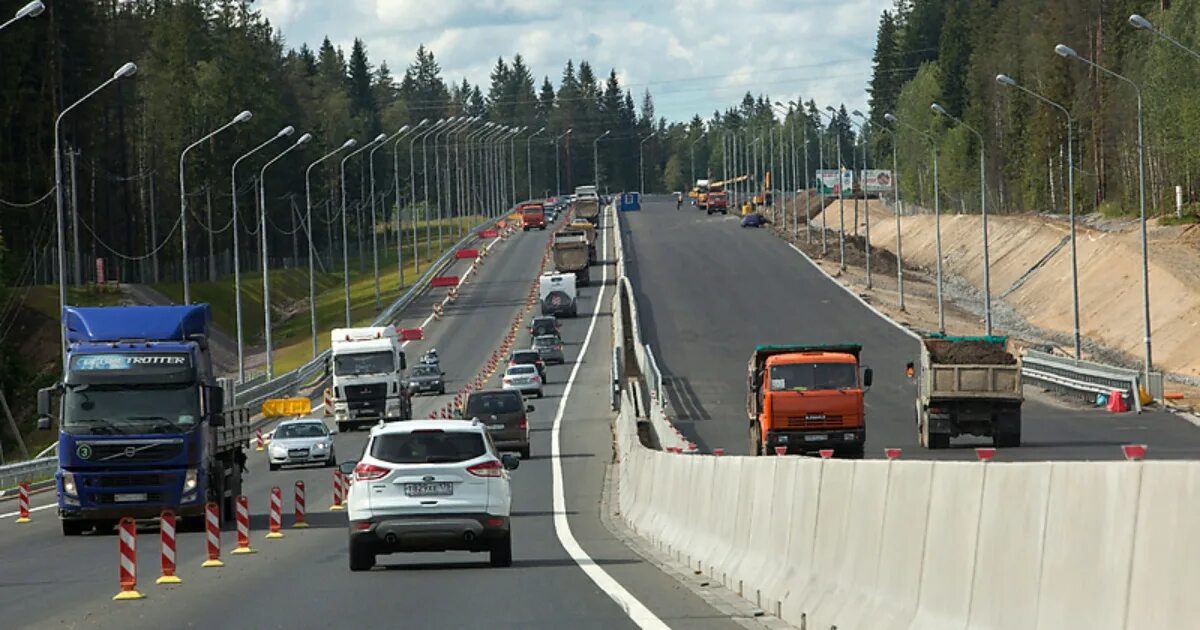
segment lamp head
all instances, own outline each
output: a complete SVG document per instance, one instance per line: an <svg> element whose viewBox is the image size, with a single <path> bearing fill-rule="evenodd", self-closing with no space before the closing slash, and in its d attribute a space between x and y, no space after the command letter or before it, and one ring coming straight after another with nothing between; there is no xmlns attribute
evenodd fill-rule
<svg viewBox="0 0 1200 630"><path fill-rule="evenodd" d="M253 115L251 111L247 110L244 110L235 117L232 122L235 123L242 123L247 121L251 119Z"/></svg>
<svg viewBox="0 0 1200 630"><path fill-rule="evenodd" d="M949 116L948 112L941 106L937 102L932 103L930 107L933 112L946 116Z"/></svg>
<svg viewBox="0 0 1200 630"><path fill-rule="evenodd" d="M126 78L135 75L138 69L135 63L128 62L123 65L114 73L113 78L118 79Z"/></svg>
<svg viewBox="0 0 1200 630"><path fill-rule="evenodd" d="M310 133L306 133L297 140L296 145L297 147L302 146L307 144L311 141L313 137Z"/></svg>
<svg viewBox="0 0 1200 630"><path fill-rule="evenodd" d="M837 113L834 107L830 106L827 106L825 109L830 112L833 113Z"/></svg>
<svg viewBox="0 0 1200 630"><path fill-rule="evenodd" d="M1153 25L1149 20L1138 14L1132 14L1127 21L1134 27L1143 30L1153 30Z"/></svg>
<svg viewBox="0 0 1200 630"><path fill-rule="evenodd" d="M423 126L429 122L429 118L424 118L418 123L417 127L419 127Z"/></svg>
<svg viewBox="0 0 1200 630"><path fill-rule="evenodd" d="M402 133L408 130L410 126L408 124L404 124L396 133L398 134Z"/></svg>
<svg viewBox="0 0 1200 630"><path fill-rule="evenodd" d="M373 144L382 142L387 139L387 135L383 133L381 133L377 136L376 136L372 142Z"/></svg>
<svg viewBox="0 0 1200 630"><path fill-rule="evenodd" d="M852 113L853 116L864 119L866 118L864 114L859 110L854 110Z"/></svg>
<svg viewBox="0 0 1200 630"><path fill-rule="evenodd" d="M1055 53L1064 58L1074 58L1078 60L1079 56L1075 50L1063 44L1059 44L1055 46Z"/></svg>
<svg viewBox="0 0 1200 630"><path fill-rule="evenodd" d="M891 113L886 113L884 116L885 120L894 124L898 122L897 118Z"/></svg>
<svg viewBox="0 0 1200 630"><path fill-rule="evenodd" d="M1011 87L1016 87L1017 85L1016 81L1007 75L1003 74L999 74L994 78L999 84Z"/></svg>
<svg viewBox="0 0 1200 630"><path fill-rule="evenodd" d="M277 134L276 138L288 137L294 134L295 128L289 125L280 130Z"/></svg>
<svg viewBox="0 0 1200 630"><path fill-rule="evenodd" d="M343 150L352 148L356 146L357 142L355 139L351 138L346 141L341 147Z"/></svg>
<svg viewBox="0 0 1200 630"><path fill-rule="evenodd" d="M35 0L20 8L15 15L15 19L21 19L27 17L36 17L45 11L45 6L41 0Z"/></svg>

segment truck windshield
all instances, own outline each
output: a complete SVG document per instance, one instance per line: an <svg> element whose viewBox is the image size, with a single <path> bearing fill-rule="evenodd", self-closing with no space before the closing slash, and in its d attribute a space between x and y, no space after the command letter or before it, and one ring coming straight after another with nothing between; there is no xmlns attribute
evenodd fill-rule
<svg viewBox="0 0 1200 630"><path fill-rule="evenodd" d="M62 428L66 433L91 435L145 434L154 433L178 433L190 430L200 422L199 396L197 385L87 385L69 386L63 399L63 417Z"/></svg>
<svg viewBox="0 0 1200 630"><path fill-rule="evenodd" d="M334 358L334 375L339 376L348 376L385 373L395 372L395 365L392 352L378 352L337 355Z"/></svg>
<svg viewBox="0 0 1200 630"><path fill-rule="evenodd" d="M770 390L775 391L799 391L852 389L857 388L857 370L855 364L841 363L811 363L807 364L789 364L770 367Z"/></svg>

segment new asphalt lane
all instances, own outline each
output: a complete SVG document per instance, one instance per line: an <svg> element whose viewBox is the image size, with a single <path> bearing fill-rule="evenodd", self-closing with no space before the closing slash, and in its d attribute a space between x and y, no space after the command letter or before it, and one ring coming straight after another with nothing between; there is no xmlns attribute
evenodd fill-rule
<svg viewBox="0 0 1200 630"><path fill-rule="evenodd" d="M735 216L708 216L686 205L677 211L672 199L644 197L641 212L621 213L627 269L637 297L644 343L651 345L662 371L675 424L704 451L723 446L730 454L748 454L748 423L745 407L747 362L756 343L862 343L864 364L874 369L875 384L867 394L868 457L882 457L884 447L901 447L905 458L974 460L973 446L991 445L989 439L957 438L949 451L930 451L916 445L914 386L904 374L905 365L918 357L918 342L874 313L767 230L743 229ZM1114 414L1061 402L1027 388L1023 412L1023 446L998 453L998 461L1121 459L1121 444L1146 443L1152 458L1194 459L1200 456L1200 429L1170 413Z"/></svg>
<svg viewBox="0 0 1200 630"><path fill-rule="evenodd" d="M252 452L244 492L251 499L253 556L230 556L236 537L229 527L222 533L224 568L202 570L203 535L183 532L178 536L178 572L184 583L177 587L155 586L159 560L157 527L142 527L138 540L139 590L149 597L137 602L110 602L117 589L117 537L109 534L62 538L53 509L36 511L31 525L0 522L0 607L3 627L86 627L157 628L181 626L254 628L271 627L553 627L616 628L633 626L623 610L578 567L577 560L606 571L665 623L676 627L723 628L733 623L622 545L601 525L599 504L605 468L612 458L608 379L611 344L609 307L614 273L610 266L607 285L583 289L579 318L562 322L568 365L550 367L546 398L532 401L533 455L514 472L514 566L510 569L490 569L486 554L452 553L380 556L381 567L367 573L348 572L344 513L330 513L332 469L306 468L268 472L263 453ZM522 310L546 243L544 233L526 233L499 245L442 320L429 325L426 340L408 345L408 356L414 360L429 346L437 346L452 390L463 385L501 342L513 317ZM558 542L552 496L551 426L569 372L582 360L563 418L560 447L566 519L588 558L573 558ZM283 488L285 539L265 541L267 500L271 486ZM297 479L306 482L309 530L291 530L292 490ZM366 432L340 434L335 440L339 461L356 459L366 442ZM399 324L406 327L422 324L439 294L430 294L407 311ZM415 406L418 417L440 408L453 398L419 397ZM588 352L579 352L598 296L603 299ZM53 493L34 496L35 507L54 502Z"/></svg>

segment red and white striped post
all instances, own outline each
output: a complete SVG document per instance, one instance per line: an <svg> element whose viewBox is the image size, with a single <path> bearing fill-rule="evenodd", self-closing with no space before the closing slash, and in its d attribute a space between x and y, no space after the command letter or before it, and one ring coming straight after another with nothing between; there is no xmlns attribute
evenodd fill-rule
<svg viewBox="0 0 1200 630"><path fill-rule="evenodd" d="M328 511L344 511L344 477L340 470L335 469L333 472L333 503Z"/></svg>
<svg viewBox="0 0 1200 630"><path fill-rule="evenodd" d="M125 517L120 520L118 527L119 541L119 568L120 592L113 597L113 601L143 599L144 595L137 591L136 567L137 563L136 544L136 524L133 518Z"/></svg>
<svg viewBox="0 0 1200 630"><path fill-rule="evenodd" d="M256 552L250 546L250 519L248 503L248 498L245 496L238 496L235 501L236 509L236 518L238 546L230 553L235 554L251 554Z"/></svg>
<svg viewBox="0 0 1200 630"><path fill-rule="evenodd" d="M264 452L264 442L262 434L261 429L256 429L256 439L255 452Z"/></svg>
<svg viewBox="0 0 1200 630"><path fill-rule="evenodd" d="M224 563L220 559L220 511L217 502L208 502L205 507L207 559L201 566L207 568L223 567Z"/></svg>
<svg viewBox="0 0 1200 630"><path fill-rule="evenodd" d="M284 534L280 531L282 527L282 495L281 490L277 485L271 488L270 503L269 532L265 537L269 539L276 539L283 538Z"/></svg>
<svg viewBox="0 0 1200 630"><path fill-rule="evenodd" d="M786 456L788 448L785 446L775 446L774 451L777 456Z"/></svg>
<svg viewBox="0 0 1200 630"><path fill-rule="evenodd" d="M176 514L170 510L163 510L160 516L161 548L161 575L155 582L160 585L181 584L182 580L175 575L176 563Z"/></svg>
<svg viewBox="0 0 1200 630"><path fill-rule="evenodd" d="M18 486L19 491L18 502L18 517L15 522L20 524L31 523L29 504L29 484L26 482L21 482Z"/></svg>
<svg viewBox="0 0 1200 630"><path fill-rule="evenodd" d="M305 483L298 479L295 483L294 506L294 512L295 520L292 528L299 529L308 528L309 526L305 519Z"/></svg>

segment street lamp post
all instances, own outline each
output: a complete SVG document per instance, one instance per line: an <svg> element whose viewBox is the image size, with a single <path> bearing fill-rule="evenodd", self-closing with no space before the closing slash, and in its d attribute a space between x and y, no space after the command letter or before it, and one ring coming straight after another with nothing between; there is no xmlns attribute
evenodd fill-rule
<svg viewBox="0 0 1200 630"><path fill-rule="evenodd" d="M345 150L353 148L358 142L353 139L349 139L336 149L326 154L310 164L305 171L306 222L308 235L309 259L308 263L309 272L310 313L312 341L312 352L314 359L318 354L315 273L314 259L316 255L311 226L311 171L319 164Z"/></svg>
<svg viewBox="0 0 1200 630"><path fill-rule="evenodd" d="M561 139L571 134L574 128L569 128L567 131L555 138L555 154L556 176L556 196L562 196L561 179L561 170L559 156L559 143Z"/></svg>
<svg viewBox="0 0 1200 630"><path fill-rule="evenodd" d="M454 215L457 225L456 235L464 235L468 226L464 224L463 219L467 216L466 211L467 203L465 181L466 172L460 156L466 153L466 148L460 149L460 145L465 146L467 139L473 131L470 127L481 119L473 116L468 123L456 131L455 135L461 135L460 139L454 143L454 164L455 202L458 208Z"/></svg>
<svg viewBox="0 0 1200 630"><path fill-rule="evenodd" d="M235 286L235 308L239 383L245 381L244 347L243 314L240 277L239 224L238 189L236 179L237 168L240 163L277 140L294 135L294 127L287 126L279 131L276 135L236 159L231 168L231 187L233 238L233 259Z"/></svg>
<svg viewBox="0 0 1200 630"><path fill-rule="evenodd" d="M902 121L891 113L886 113L885 119L895 125L903 126L920 135L931 143L933 157L935 232L935 253L936 293L938 305L939 332L945 333L943 288L942 257L940 218L940 197L937 141L931 134Z"/></svg>
<svg viewBox="0 0 1200 630"><path fill-rule="evenodd" d="M532 171L531 150L531 142L533 138L544 132L547 128L543 127L527 137L527 174L529 198L533 199Z"/></svg>
<svg viewBox="0 0 1200 630"><path fill-rule="evenodd" d="M1137 101L1137 108L1139 199L1142 260L1143 315L1144 333L1144 375L1147 380L1152 369L1152 346L1149 283L1148 248L1145 178L1144 140L1143 121L1143 101L1141 88L1132 80L1079 55L1072 49L1059 43L1055 48L1055 52L1064 58L1078 60L1110 76L1126 83L1135 90Z"/></svg>
<svg viewBox="0 0 1200 630"><path fill-rule="evenodd" d="M393 145L394 184L396 201L396 245L398 257L397 265L398 273L398 290L403 290L405 286L404 281L403 227L402 214L405 204L401 204L402 196L400 182L400 167L399 163L400 145L405 137L421 129L430 121L426 118L421 120L417 125L398 135ZM411 196L407 201L411 204Z"/></svg>
<svg viewBox="0 0 1200 630"><path fill-rule="evenodd" d="M427 130L412 136L410 142L410 196L408 205L412 206L416 196L415 163L415 143L420 139L422 146L422 155L424 160L425 152L425 141L428 136L435 132L449 121L445 119L440 119ZM412 234L412 250L415 268L415 273L420 273L420 261L419 256L417 211L414 206L412 220L413 227ZM425 198L423 203L427 206L428 196L427 180L424 184ZM427 176L423 166L423 177ZM428 219L428 209L425 215Z"/></svg>
<svg viewBox="0 0 1200 630"><path fill-rule="evenodd" d="M1156 29L1150 21L1138 14L1134 14L1129 17L1129 23L1136 28L1141 30L1145 30L1162 39L1172 44L1178 48L1188 53L1194 57L1200 60L1200 53L1193 49L1183 44L1176 39Z"/></svg>
<svg viewBox="0 0 1200 630"><path fill-rule="evenodd" d="M37 17L44 12L45 6L41 0L35 0L21 7L15 14L14 17L0 24L0 31L21 19Z"/></svg>
<svg viewBox="0 0 1200 630"><path fill-rule="evenodd" d="M510 191L513 204L517 202L516 183L516 178L515 141L517 136L528 130L528 126L523 126L511 134L508 139L509 143Z"/></svg>
<svg viewBox="0 0 1200 630"><path fill-rule="evenodd" d="M860 112L855 110L854 114L860 117L866 124L870 124L892 135L892 182L894 202L894 212L896 231L897 284L899 300L899 308L902 312L906 311L905 304L901 220L901 203L898 182L899 176L897 164L897 139L895 130L873 123Z"/></svg>
<svg viewBox="0 0 1200 630"><path fill-rule="evenodd" d="M468 134L466 138L467 156L467 206L469 211L473 213L478 207L480 216L484 216L482 194L479 184L481 178L482 138L491 131L493 123L485 122L480 128Z"/></svg>
<svg viewBox="0 0 1200 630"><path fill-rule="evenodd" d="M264 329L266 349L266 364L267 380L271 380L273 376L273 353L270 301L270 295L267 216L265 185L265 174L268 168L291 152L309 143L312 139L311 134L305 133L297 141L270 160L261 168L259 181L260 205L260 224L262 259L262 268L264 323Z"/></svg>
<svg viewBox="0 0 1200 630"><path fill-rule="evenodd" d="M1080 310L1076 242L1075 190L1073 176L1074 170L1073 147L1073 118L1066 107L1040 94L1021 85L1007 75L999 74L995 78L999 84L1017 89L1058 110L1066 117L1067 130L1068 198L1072 277L1074 354L1076 359L1082 359L1080 320Z"/></svg>
<svg viewBox="0 0 1200 630"><path fill-rule="evenodd" d="M355 156L371 148L385 138L381 135L349 154L340 161L341 200L342 208L341 219L343 254L344 300L345 320L345 327L352 327L351 313L350 294L347 217L348 209L347 199L348 195L345 173L346 163Z"/></svg>
<svg viewBox="0 0 1200 630"><path fill-rule="evenodd" d="M640 176L639 191L643 194L645 194L644 150L644 144L655 136L655 132L652 132L644 138L639 141L639 178Z"/></svg>
<svg viewBox="0 0 1200 630"><path fill-rule="evenodd" d="M61 135L61 123L67 114L115 81L132 76L137 72L137 67L132 61L124 64L108 79L91 91L64 109L56 118L54 128L55 195L56 199L57 234L57 257L59 292L59 309L60 317L66 305L67 297L65 244L64 200L62 178L62 166L60 141ZM65 326L60 326L60 340L63 359L63 369L66 369L65 359L67 347L66 330ZM26 15L33 15L32 11Z"/></svg>
<svg viewBox="0 0 1200 630"><path fill-rule="evenodd" d="M188 263L187 220L186 216L187 206L187 200L185 182L185 159L188 152L224 131L233 126L251 119L253 114L247 110L240 113L227 123L189 145L181 152L179 161L180 203L180 225L182 249L182 279L184 304L191 304Z"/></svg>
<svg viewBox="0 0 1200 630"><path fill-rule="evenodd" d="M593 141L594 175L594 184L599 191L600 188L600 174L598 154L598 145L602 139L610 135L611 130L604 130L606 131Z"/></svg>
<svg viewBox="0 0 1200 630"><path fill-rule="evenodd" d="M947 117L972 133L978 138L980 145L980 154L981 205L983 250L983 274L985 334L991 336L993 331L990 286L990 268L988 226L988 214L986 202L986 167L983 135L976 129L950 114L939 104L933 103L930 108L935 113Z"/></svg>
<svg viewBox="0 0 1200 630"><path fill-rule="evenodd" d="M837 120L836 116L837 112L832 106L827 106L825 111L830 112L829 116L836 138L837 154L836 152L838 184L839 218L839 253L840 257L839 270L846 271L845 259L845 237L844 188L843 163L840 128L836 124Z"/></svg>
<svg viewBox="0 0 1200 630"><path fill-rule="evenodd" d="M867 122L861 111L856 110L852 113L864 121L858 125L863 147L863 159L860 182L864 210L865 226L864 238L865 250L865 280L867 290L872 289L871 261L871 245L870 232L871 218L868 203L866 185L867 155Z"/></svg>
<svg viewBox="0 0 1200 630"><path fill-rule="evenodd" d="M695 186L695 182L697 181L695 173L694 156L694 150L695 144L699 142L707 134L707 130L703 130L698 137L689 144L690 167L691 181L691 185Z"/></svg>
<svg viewBox="0 0 1200 630"><path fill-rule="evenodd" d="M387 142L407 131L409 125L404 125L398 131L379 142L368 153L371 204L370 206L371 228L372 235L371 239L373 259L374 285L375 300L377 313L381 310L381 292L379 262L377 217L376 206L375 154L379 149L384 148Z"/></svg>
<svg viewBox="0 0 1200 630"><path fill-rule="evenodd" d="M443 209L442 204L442 191L443 179L440 167L440 154L438 150L439 137L445 135L448 143L450 134L468 119L467 117L452 118L449 124L433 134L433 144L435 159L435 165L434 174L436 178L435 193L435 201L438 242L439 248L444 238L444 228L442 220ZM427 223L427 256L433 261L433 251L432 226Z"/></svg>

